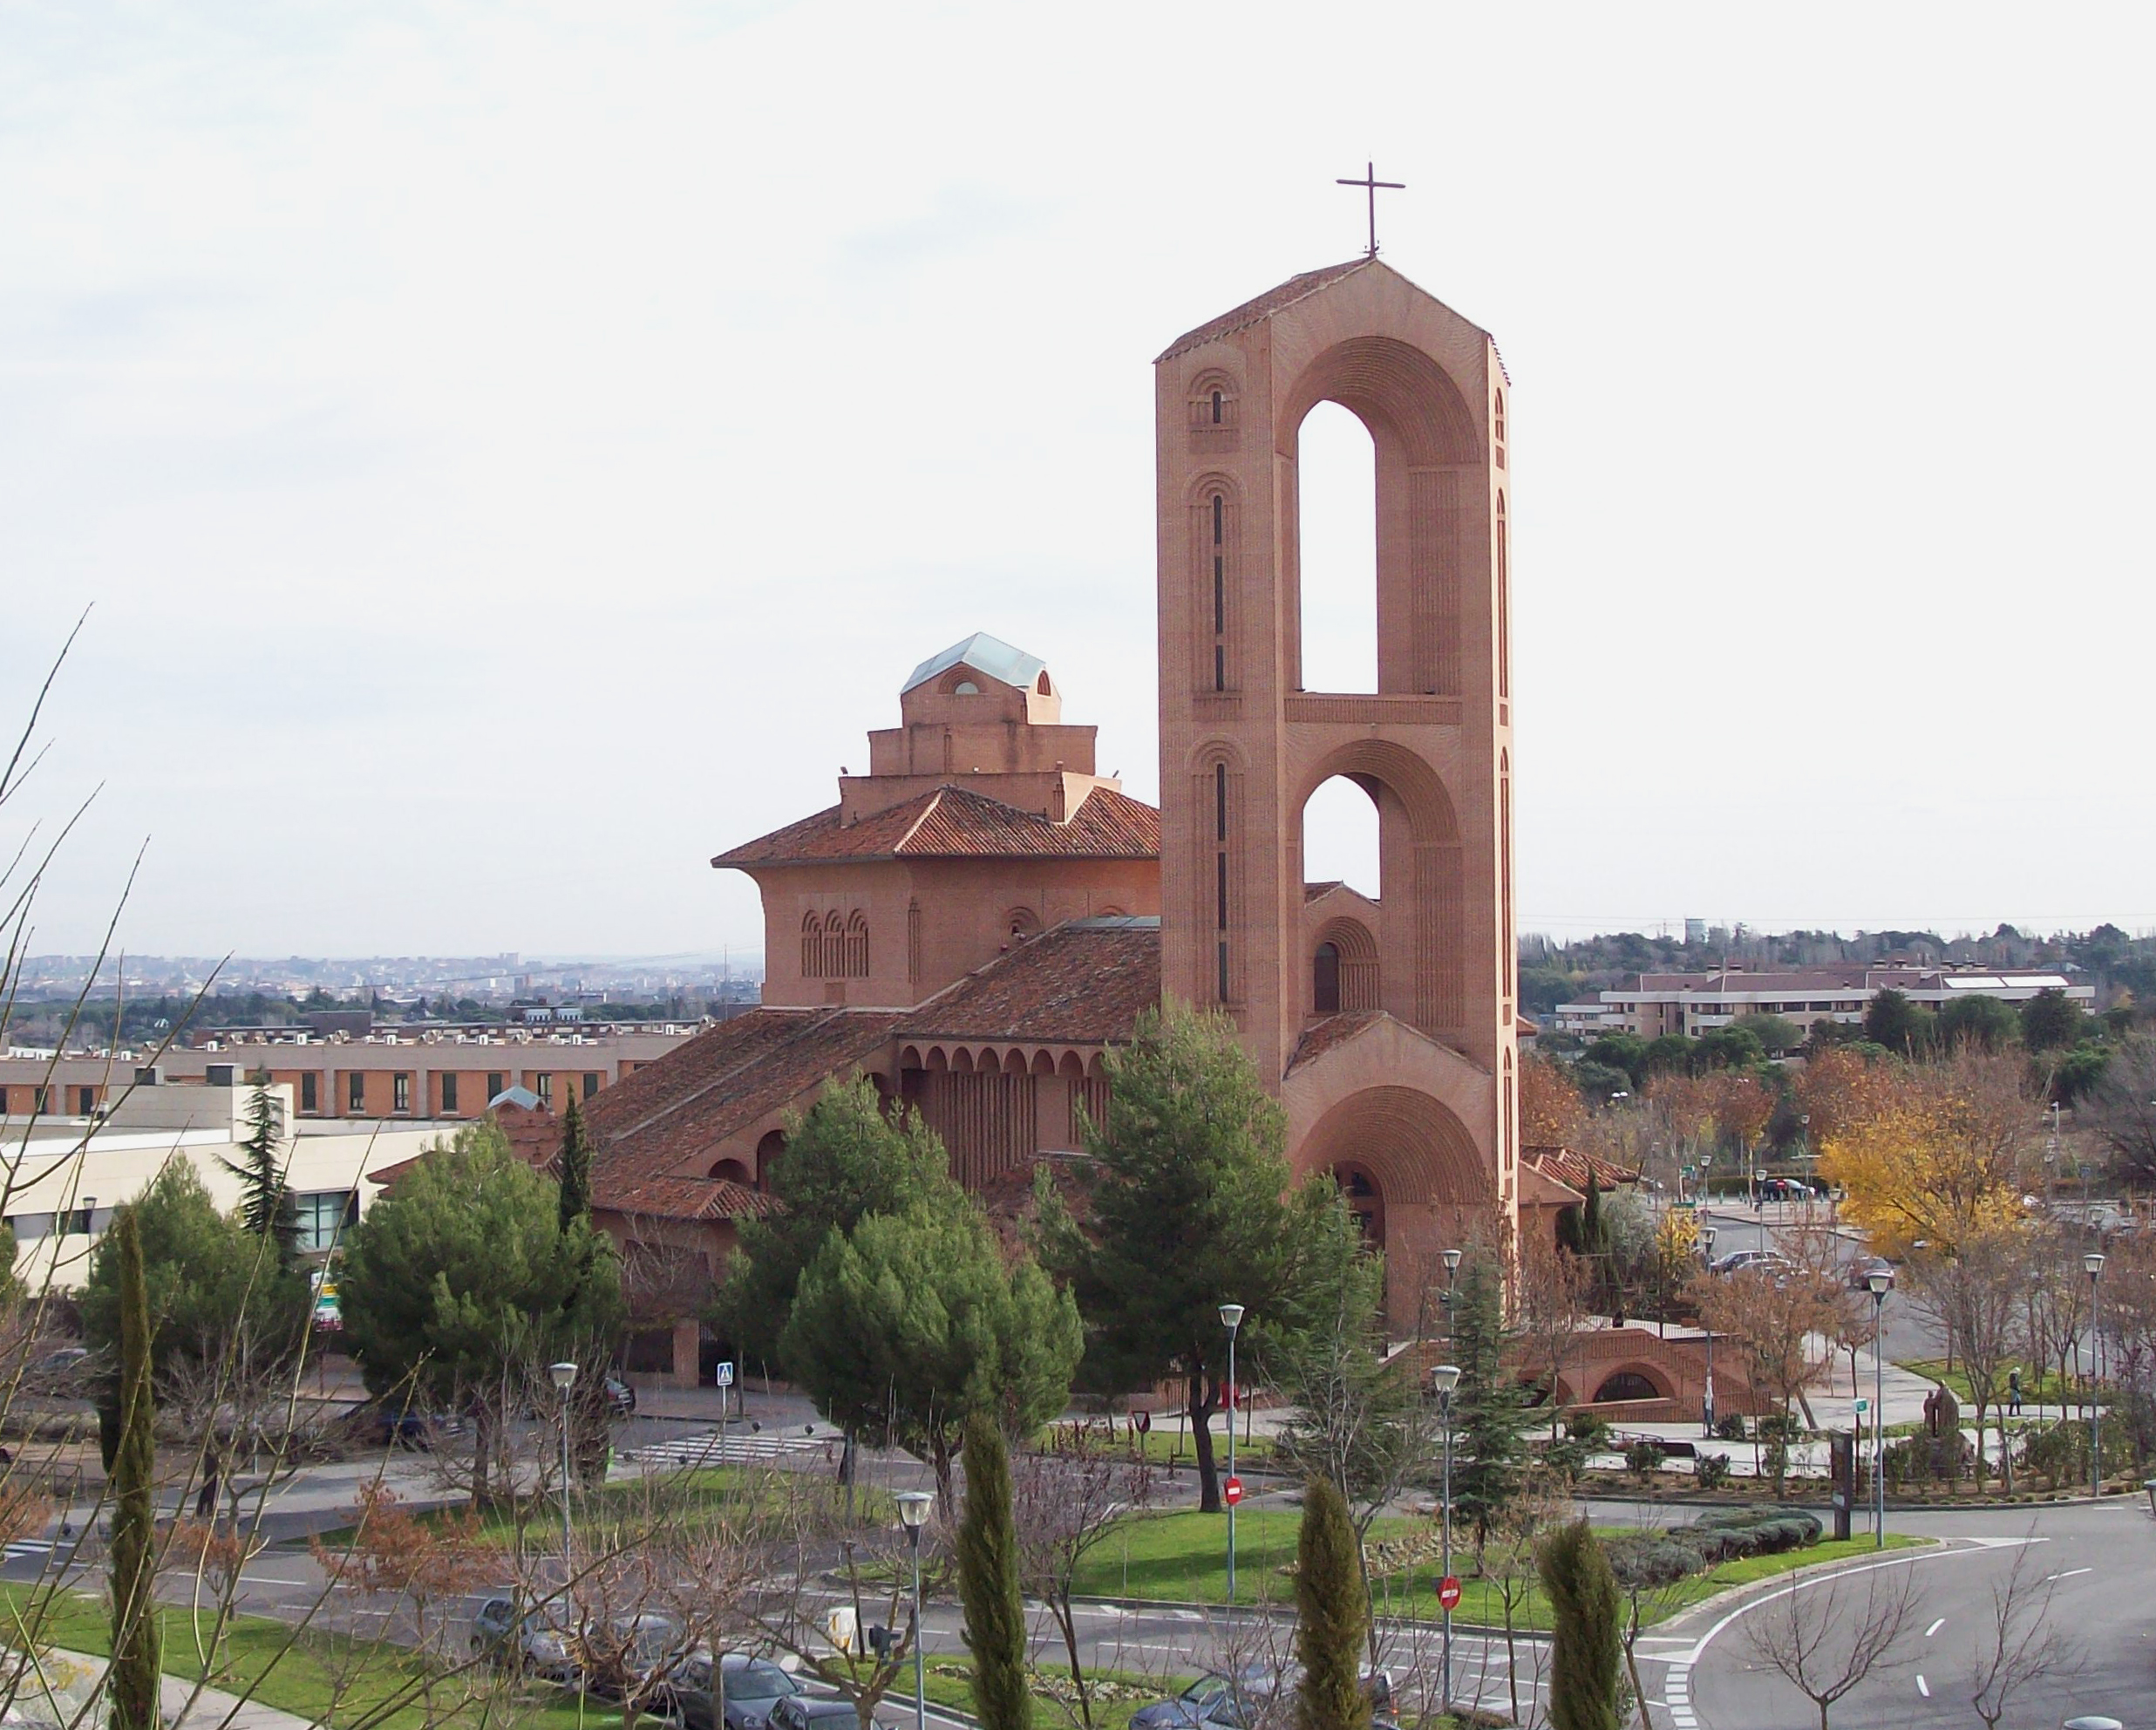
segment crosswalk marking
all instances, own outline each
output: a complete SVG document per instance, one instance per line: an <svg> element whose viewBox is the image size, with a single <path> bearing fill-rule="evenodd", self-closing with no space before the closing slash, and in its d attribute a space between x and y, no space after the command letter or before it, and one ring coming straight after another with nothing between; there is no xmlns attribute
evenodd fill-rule
<svg viewBox="0 0 2156 1730"><path fill-rule="evenodd" d="M840 1444L838 1435L788 1434L774 1430L753 1432L712 1430L690 1433L629 1450L620 1457L631 1464L694 1467L727 1463L766 1462L789 1456L822 1453Z"/></svg>

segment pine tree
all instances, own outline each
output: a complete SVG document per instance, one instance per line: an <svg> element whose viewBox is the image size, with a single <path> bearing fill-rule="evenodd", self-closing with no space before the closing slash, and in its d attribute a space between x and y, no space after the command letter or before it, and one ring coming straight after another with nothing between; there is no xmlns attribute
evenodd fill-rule
<svg viewBox="0 0 2156 1730"><path fill-rule="evenodd" d="M977 1413L967 1420L962 1454L966 1488L963 1514L957 1537L957 1561L966 1642L973 1658L972 1691L976 1711L984 1730L1030 1730L1032 1710L1026 1669L1027 1631L1024 1609L1012 1486L1006 1444L999 1426L987 1413Z"/></svg>
<svg viewBox="0 0 2156 1730"><path fill-rule="evenodd" d="M1584 1518L1560 1528L1537 1545L1536 1567L1553 1614L1549 1710L1552 1730L1618 1730L1618 1692L1620 1653L1618 1589L1605 1552Z"/></svg>
<svg viewBox="0 0 2156 1730"><path fill-rule="evenodd" d="M560 1226L566 1234L579 1219L588 1221L592 1206L592 1149L579 1100L572 1089L562 1119L562 1141L559 1156Z"/></svg>
<svg viewBox="0 0 2156 1730"><path fill-rule="evenodd" d="M282 1141L280 1107L265 1086L255 1085L247 1107L248 1133L239 1145L240 1161L220 1157L220 1163L239 1181L241 1192L240 1215L246 1229L254 1236L275 1242L280 1267L290 1268L296 1258L299 1239L298 1216L279 1150Z"/></svg>
<svg viewBox="0 0 2156 1730"><path fill-rule="evenodd" d="M1370 1730L1372 1706L1361 1685L1360 1672L1367 1629L1367 1599L1361 1575L1357 1537L1343 1498L1330 1479L1315 1475L1307 1481L1298 1542L1296 1586L1298 1616L1295 1649L1302 1670L1297 1697L1297 1730Z"/></svg>
<svg viewBox="0 0 2156 1730"><path fill-rule="evenodd" d="M153 1401L151 1359L152 1329L141 1243L133 1209L121 1209L115 1221L120 1284L119 1427L111 1478L114 1508L110 1551L112 1655L108 1674L111 1730L158 1730L161 1660L153 1592L155 1576Z"/></svg>
<svg viewBox="0 0 2156 1730"><path fill-rule="evenodd" d="M1519 1491L1525 1449L1523 1436L1529 1418L1523 1391L1505 1360L1508 1337L1498 1269L1492 1256L1477 1251L1463 1263L1452 1308L1453 1355L1461 1373L1452 1403L1452 1422L1455 1438L1454 1507L1473 1528L1478 1555L1486 1543L1492 1522Z"/></svg>

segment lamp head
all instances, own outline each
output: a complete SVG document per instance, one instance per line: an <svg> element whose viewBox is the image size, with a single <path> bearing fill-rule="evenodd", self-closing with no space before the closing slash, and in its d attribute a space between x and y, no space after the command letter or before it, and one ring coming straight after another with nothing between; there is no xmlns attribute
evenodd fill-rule
<svg viewBox="0 0 2156 1730"><path fill-rule="evenodd" d="M577 1378L579 1366L575 1361L561 1361L548 1365L548 1373L554 1386L558 1390L565 1393L571 1388Z"/></svg>
<svg viewBox="0 0 2156 1730"><path fill-rule="evenodd" d="M2106 1259L2104 1252L2092 1250L2085 1254L2082 1259L2085 1271L2093 1279L2099 1276Z"/></svg>
<svg viewBox="0 0 2156 1730"><path fill-rule="evenodd" d="M896 1497L902 1524L909 1530L918 1530L926 1524L935 1498L932 1493L920 1490L899 1492Z"/></svg>
<svg viewBox="0 0 2156 1730"><path fill-rule="evenodd" d="M1433 1387L1441 1399L1449 1399L1458 1385L1461 1373L1459 1367L1450 1364L1442 1364L1433 1367L1431 1373Z"/></svg>
<svg viewBox="0 0 2156 1730"><path fill-rule="evenodd" d="M1442 1259L1448 1274L1455 1272L1459 1267L1462 1259L1462 1251L1456 1248L1451 1248L1442 1251Z"/></svg>
<svg viewBox="0 0 2156 1730"><path fill-rule="evenodd" d="M1225 1327L1232 1333L1238 1329L1246 1313L1246 1306L1234 1303L1223 1303L1219 1307L1220 1317Z"/></svg>
<svg viewBox="0 0 2156 1730"><path fill-rule="evenodd" d="M1705 1250L1711 1251L1718 1234L1718 1228L1713 1224L1710 1223L1700 1227L1698 1232L1699 1240Z"/></svg>
<svg viewBox="0 0 2156 1730"><path fill-rule="evenodd" d="M1884 1268L1875 1268L1866 1274L1866 1284L1875 1299L1882 1298L1894 1284L1894 1276L1891 1270Z"/></svg>

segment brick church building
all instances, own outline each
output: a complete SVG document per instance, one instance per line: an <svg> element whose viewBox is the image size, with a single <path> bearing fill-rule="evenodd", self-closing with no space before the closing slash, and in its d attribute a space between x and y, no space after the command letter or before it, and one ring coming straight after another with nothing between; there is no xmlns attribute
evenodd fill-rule
<svg viewBox="0 0 2156 1730"><path fill-rule="evenodd" d="M1294 1171L1334 1174L1386 1254L1394 1324L1411 1327L1442 1249L1466 1227L1573 1197L1516 1148L1506 381L1492 338L1372 256L1296 277L1177 339L1155 363L1161 809L1141 805L1095 770L1094 728L1064 720L1063 694L1043 660L980 634L918 665L900 691L898 725L869 733L869 773L841 778L833 804L712 861L751 875L763 896L767 976L760 1009L712 1028L593 1100L599 1217L625 1249L646 1322L670 1322L676 1372L695 1372L697 1309L744 1220L770 1206L764 1185L786 1126L833 1077L863 1072L942 1134L961 1181L990 1195L1022 1191L1038 1161L1078 1149L1079 1108L1101 1100L1105 1056L1163 996L1227 1010L1286 1113ZM1311 691L1302 680L1296 466L1302 419L1321 400L1344 405L1370 430L1377 459L1377 681L1370 693ZM1377 807L1382 896L1304 881L1303 807L1332 777L1351 779Z"/></svg>

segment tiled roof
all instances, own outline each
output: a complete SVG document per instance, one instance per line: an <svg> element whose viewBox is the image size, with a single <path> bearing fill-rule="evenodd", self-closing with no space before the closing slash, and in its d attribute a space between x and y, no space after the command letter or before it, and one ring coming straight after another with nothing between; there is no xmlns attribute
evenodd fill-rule
<svg viewBox="0 0 2156 1730"><path fill-rule="evenodd" d="M945 785L847 826L841 821L841 807L833 807L714 857L717 868L888 858L1064 856L1129 859L1158 858L1160 851L1159 811L1105 787L1095 787L1068 821L1061 824L965 788Z"/></svg>
<svg viewBox="0 0 2156 1730"><path fill-rule="evenodd" d="M1255 324L1377 262L1367 255L1343 263L1299 275L1180 337L1157 358L1156 364L1178 357Z"/></svg>
<svg viewBox="0 0 2156 1730"><path fill-rule="evenodd" d="M1338 1012L1305 1030L1299 1039L1287 1066L1289 1072L1316 1059L1384 1018L1384 1011Z"/></svg>
<svg viewBox="0 0 2156 1730"><path fill-rule="evenodd" d="M1157 923L1117 923L1101 925L1085 923L1058 926L1021 944L903 1018L894 1031L901 1039L975 1039L1102 1044L1127 1039L1139 1011L1160 1005L1161 987L1160 932Z"/></svg>
<svg viewBox="0 0 2156 1730"><path fill-rule="evenodd" d="M1598 1187L1605 1192L1639 1182L1641 1173L1597 1155L1581 1153L1564 1147L1529 1147L1522 1149L1525 1158L1540 1171L1583 1195L1591 1172Z"/></svg>
<svg viewBox="0 0 2156 1730"><path fill-rule="evenodd" d="M842 1074L887 1042L897 1015L888 1011L794 1011L759 1009L703 1032L595 1097L587 1111L595 1141L594 1202L602 1209L674 1217L734 1216L714 1210L752 1204L714 1195L708 1172L720 1144L738 1129L787 1106L827 1077Z"/></svg>

